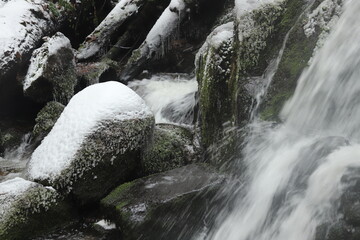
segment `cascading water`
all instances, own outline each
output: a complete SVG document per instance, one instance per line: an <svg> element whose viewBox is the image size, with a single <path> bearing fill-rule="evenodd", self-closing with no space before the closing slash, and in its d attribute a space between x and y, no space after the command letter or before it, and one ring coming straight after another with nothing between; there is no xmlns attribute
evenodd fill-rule
<svg viewBox="0 0 360 240"><path fill-rule="evenodd" d="M13 149L8 149L5 151L4 158L0 157L0 182L17 177L21 175L21 171L25 168L27 161L27 156L28 152L27 151L30 145L30 133L23 135L22 142L17 148Z"/></svg>
<svg viewBox="0 0 360 240"><path fill-rule="evenodd" d="M230 214L225 213L218 215L217 223L207 234L199 239L216 240L309 240L315 238L316 227L325 222L336 218L338 200L348 185L341 180L345 174L350 174L348 170L352 167L360 167L360 97L360 47L358 43L360 39L360 29L358 25L360 18L360 1L353 0L346 3L344 13L322 49L317 53L310 66L300 77L298 86L292 99L287 103L282 112L283 124L274 128L269 124L255 120L249 127L252 131L248 136L242 159L246 168L244 175L245 186L240 190L241 194L236 200ZM230 195L235 189L229 189Z"/></svg>
<svg viewBox="0 0 360 240"><path fill-rule="evenodd" d="M146 102L154 113L156 122L160 123L192 124L194 119L194 108L196 104L195 94L196 94L198 87L196 79L185 74L158 74L153 76L149 79L137 80L131 82L127 85L136 91Z"/></svg>

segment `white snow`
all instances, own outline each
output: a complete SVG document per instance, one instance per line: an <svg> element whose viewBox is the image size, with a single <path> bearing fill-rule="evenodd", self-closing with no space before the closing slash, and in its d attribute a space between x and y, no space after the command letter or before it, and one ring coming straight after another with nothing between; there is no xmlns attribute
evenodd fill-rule
<svg viewBox="0 0 360 240"><path fill-rule="evenodd" d="M58 53L59 50L63 48L71 48L71 44L69 39L65 37L62 33L58 32L52 37L47 39L47 40L40 48L35 50L32 55L29 68L23 84L23 89L24 91L28 89L34 81L38 79L42 75L47 63L48 58L53 55Z"/></svg>
<svg viewBox="0 0 360 240"><path fill-rule="evenodd" d="M342 4L347 0L325 0L320 3L318 7L311 12L307 17L307 21L304 26L304 32L307 37L311 36L316 32L316 28L319 28L321 32L318 38L318 41L315 48L313 52L313 57L319 49L323 46L330 32L334 27L338 21L343 9ZM312 57L309 62L310 62L314 59Z"/></svg>
<svg viewBox="0 0 360 240"><path fill-rule="evenodd" d="M46 32L53 27L53 23L49 14L44 10L45 2L41 0L31 0L27 1L23 0L12 0L8 1L2 1L0 5L0 67L1 69L8 64L8 62L21 58L23 53L31 50ZM34 13L40 13L41 11L43 18L36 17Z"/></svg>
<svg viewBox="0 0 360 240"><path fill-rule="evenodd" d="M77 56L80 59L88 58L92 56L98 52L108 39L108 35L109 35L114 31L129 17L135 13L137 13L139 8L141 4L140 5L141 0L121 0L113 9L108 15L96 28L87 38L93 40L89 42L85 42L83 46L81 47Z"/></svg>
<svg viewBox="0 0 360 240"><path fill-rule="evenodd" d="M156 51L164 42L170 34L172 34L175 29L179 26L178 24L181 20L183 14L185 10L186 5L183 0L172 0L169 5L158 19L148 34L143 44L149 47L152 52Z"/></svg>
<svg viewBox="0 0 360 240"><path fill-rule="evenodd" d="M196 61L194 62L198 62L198 58L203 55L208 51L209 47L214 47L212 48L218 49L224 41L232 40L234 36L234 25L233 21L228 23L224 24L217 27L213 30L207 38L205 42L199 50L197 54L196 55Z"/></svg>
<svg viewBox="0 0 360 240"><path fill-rule="evenodd" d="M59 176L62 170L70 165L77 151L88 135L95 131L102 121L111 120L124 120L142 118L146 118L153 115L142 99L132 90L123 84L116 82L106 82L104 83L96 84L86 88L74 96L70 101L51 131L38 148L34 152L30 160L28 168L28 172L30 179L51 179Z"/></svg>
<svg viewBox="0 0 360 240"><path fill-rule="evenodd" d="M12 205L13 201L19 198L19 196L26 192L29 189L39 184L32 182L31 182L18 177L13 179L0 183L0 219L3 219L4 215Z"/></svg>
<svg viewBox="0 0 360 240"><path fill-rule="evenodd" d="M285 0L235 0L235 9L236 13L239 18L245 14L254 10L255 9L257 9L266 4L273 3L280 3L284 1Z"/></svg>

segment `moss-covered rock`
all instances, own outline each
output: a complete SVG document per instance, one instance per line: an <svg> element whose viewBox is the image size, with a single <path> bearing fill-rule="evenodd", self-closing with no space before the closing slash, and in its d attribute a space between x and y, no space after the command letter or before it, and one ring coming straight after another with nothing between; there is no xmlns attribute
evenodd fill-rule
<svg viewBox="0 0 360 240"><path fill-rule="evenodd" d="M105 61L101 61L103 62L87 63L78 63L76 66L77 83L75 88L75 92L76 92L80 91L86 87L97 83L115 80L117 79L117 73L114 66L112 66L110 62L109 64Z"/></svg>
<svg viewBox="0 0 360 240"><path fill-rule="evenodd" d="M209 210L203 200L210 196L205 193L217 187L222 182L223 178L212 169L205 165L199 165L194 164L133 181L119 186L105 198L101 201L101 205L105 212L107 217L116 222L117 226L121 229L125 239L175 239L186 225L187 227L187 233L183 233L184 239L188 239L196 228L202 224L201 218L205 216L202 214ZM196 212L191 212L191 209L196 209ZM200 193L203 193L202 198L200 197Z"/></svg>
<svg viewBox="0 0 360 240"><path fill-rule="evenodd" d="M289 37L284 50L283 55L268 91L267 95L260 109L260 117L264 120L279 120L279 114L284 104L292 95L296 87L297 81L303 71L308 65L315 51L321 47L329 32L341 13L342 1L330 0L315 1L313 5L307 8L297 21L294 21L294 16L299 16L299 9L303 9L307 5L302 1L288 1L286 10L283 18L278 27L285 30L285 27L294 24L289 34Z"/></svg>
<svg viewBox="0 0 360 240"><path fill-rule="evenodd" d="M142 155L142 168L145 175L161 172L169 170L189 164L195 162L197 158L197 153L195 148L192 143L193 135L190 130L179 126L167 124L158 124L154 130L154 134L152 140L148 145Z"/></svg>
<svg viewBox="0 0 360 240"><path fill-rule="evenodd" d="M41 47L33 52L30 65L24 81L24 94L38 102L43 103L53 100L66 104L74 94L74 88L76 83L75 60L74 54L69 40L63 34L58 32L44 43Z"/></svg>
<svg viewBox="0 0 360 240"><path fill-rule="evenodd" d="M66 224L73 220L76 213L72 207L53 189L44 187L39 184L19 178L14 178L16 179L9 180L0 184L0 238L3 240L21 240L30 238Z"/></svg>
<svg viewBox="0 0 360 240"><path fill-rule="evenodd" d="M39 112L35 120L36 123L34 127L32 132L33 136L36 140L37 141L41 141L51 130L57 120L61 114L65 107L65 106L60 103L54 101L50 101L52 102L47 103L45 107Z"/></svg>
<svg viewBox="0 0 360 240"><path fill-rule="evenodd" d="M119 82L105 82L107 83L96 84L86 88L74 96L66 107L50 132L31 156L27 171L29 179L51 186L65 194L72 194L80 204L93 203L100 199L119 183L135 178L140 174L140 153L153 132L154 122L154 116L143 100L129 88Z"/></svg>
<svg viewBox="0 0 360 240"><path fill-rule="evenodd" d="M259 57L264 53L267 46L271 41L275 31L275 26L283 14L284 8L284 2L280 1L272 4L264 4L250 11L238 12L234 18L234 22L227 23L218 27L209 35L207 40L198 53L196 62L197 70L197 79L199 82L199 100L201 139L204 148L208 147L222 138L224 127L224 122L228 126L242 125L248 121L250 117L250 113L254 99L252 93L248 91L247 86L252 76L258 72L264 73L265 67L259 70L262 61L265 61Z"/></svg>

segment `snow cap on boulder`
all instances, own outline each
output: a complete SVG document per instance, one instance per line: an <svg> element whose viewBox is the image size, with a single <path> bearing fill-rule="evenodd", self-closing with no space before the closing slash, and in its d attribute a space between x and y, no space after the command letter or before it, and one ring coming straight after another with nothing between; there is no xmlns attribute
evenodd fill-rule
<svg viewBox="0 0 360 240"><path fill-rule="evenodd" d="M56 188L64 188L75 191L81 189L78 185L85 185L89 195L89 185L95 188L94 193L104 191L120 179L126 179L126 174L130 174L134 169L135 156L134 152L139 151L145 143L147 138L152 132L154 124L154 117L148 106L133 90L118 82L106 82L87 87L73 97L48 135L34 152L29 162L28 169L28 175L30 179L52 185ZM97 173L97 168L101 168L101 173ZM101 183L97 188L95 182ZM91 184L86 180L91 178ZM108 167L109 171L103 171ZM112 171L117 174L111 175Z"/></svg>

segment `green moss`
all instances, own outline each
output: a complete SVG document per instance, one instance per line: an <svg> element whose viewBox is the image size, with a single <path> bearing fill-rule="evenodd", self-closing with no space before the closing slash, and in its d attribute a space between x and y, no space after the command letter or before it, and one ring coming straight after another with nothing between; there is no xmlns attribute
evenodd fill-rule
<svg viewBox="0 0 360 240"><path fill-rule="evenodd" d="M101 204L103 204L107 206L109 206L115 203L120 199L121 199L125 198L128 194L128 190L133 186L134 186L134 182L130 182L122 184L120 186L115 189L107 196L103 199L101 200ZM116 209L120 209L127 204L126 202L122 201L120 203L116 204Z"/></svg>
<svg viewBox="0 0 360 240"><path fill-rule="evenodd" d="M61 104L53 101L48 103L47 104L38 114L35 120L36 121L36 125L34 127L33 132L33 136L37 137L41 137L41 138L47 135L50 131L61 114L64 108L65 107Z"/></svg>
<svg viewBox="0 0 360 240"><path fill-rule="evenodd" d="M318 34L315 34L310 37L306 37L304 33L302 20L300 20L294 27L290 35L284 51L282 59L274 76L266 98L260 109L260 115L262 119L279 121L279 114L284 104L292 95L296 87L297 81L303 70L307 66L317 42ZM290 14L293 11L289 11Z"/></svg>
<svg viewBox="0 0 360 240"><path fill-rule="evenodd" d="M57 193L43 187L35 187L16 200L10 210L5 216L0 223L0 239L5 240L17 240L28 239L53 230L58 227L66 225L73 221L76 216L76 213L66 200L60 197Z"/></svg>
<svg viewBox="0 0 360 240"><path fill-rule="evenodd" d="M49 5L48 6L50 11L55 17L59 17L60 15L60 13L56 6L53 2L49 2Z"/></svg>
<svg viewBox="0 0 360 240"><path fill-rule="evenodd" d="M163 124L164 125L158 125L155 129L153 138L151 142L150 142L142 155L142 168L145 175L161 172L176 168L195 161L197 156L188 148L192 146L192 133L188 130L184 128L176 126Z"/></svg>

